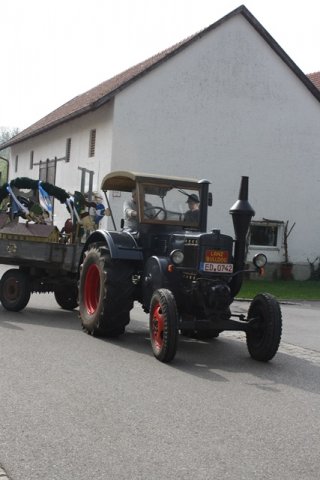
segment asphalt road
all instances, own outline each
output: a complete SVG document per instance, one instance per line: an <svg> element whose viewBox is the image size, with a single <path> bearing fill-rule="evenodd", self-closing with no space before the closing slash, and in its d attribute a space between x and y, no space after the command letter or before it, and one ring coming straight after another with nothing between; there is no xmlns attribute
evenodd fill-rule
<svg viewBox="0 0 320 480"><path fill-rule="evenodd" d="M66 312L57 307L51 295L34 295L27 309L19 313L6 312L0 305L0 478L4 480L5 474L12 480L151 480L155 479L208 480L214 479L247 480L318 480L320 468L319 442L320 420L320 323L318 305L282 305L284 321L283 341L276 357L267 364L250 360L242 333L222 333L218 339L207 342L181 338L176 360L170 365L161 364L152 355L147 326L147 317L138 306L133 310L126 335L117 340L108 341L91 337L82 332L76 312ZM246 309L246 303L235 303L237 310Z"/></svg>

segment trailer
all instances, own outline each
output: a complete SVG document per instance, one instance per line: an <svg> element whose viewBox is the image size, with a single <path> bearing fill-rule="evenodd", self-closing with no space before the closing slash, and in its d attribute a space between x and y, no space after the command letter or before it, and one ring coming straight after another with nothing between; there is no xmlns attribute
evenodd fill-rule
<svg viewBox="0 0 320 480"><path fill-rule="evenodd" d="M10 311L20 311L26 307L32 293L44 293L53 292L58 305L64 309L71 310L78 306L78 290L77 286L79 266L83 245L80 240L80 233L79 224L77 230L75 218L80 215L76 210L77 203L66 191L50 184L26 178L18 178L0 188L0 200L1 204L0 219L0 264L11 266L3 275L0 282L0 300L3 307ZM54 197L66 204L68 217L63 231L59 231L50 217L50 198Z"/></svg>

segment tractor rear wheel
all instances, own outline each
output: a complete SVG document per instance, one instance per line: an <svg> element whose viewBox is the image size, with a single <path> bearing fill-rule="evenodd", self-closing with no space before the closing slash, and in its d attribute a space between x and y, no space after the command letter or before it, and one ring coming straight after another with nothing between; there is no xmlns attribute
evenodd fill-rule
<svg viewBox="0 0 320 480"><path fill-rule="evenodd" d="M175 299L171 291L164 289L155 290L151 300L150 311L150 331L151 343L154 355L161 362L167 363L173 360L177 350L178 340L178 314Z"/></svg>
<svg viewBox="0 0 320 480"><path fill-rule="evenodd" d="M29 275L26 273L17 269L10 269L4 273L1 279L0 286L0 300L4 308L9 311L13 311L18 312L25 308L29 301L31 296L30 283Z"/></svg>
<svg viewBox="0 0 320 480"><path fill-rule="evenodd" d="M282 319L281 310L278 301L272 295L265 293L257 295L252 301L248 313L248 321L252 321L251 326L246 335L247 341L247 348L252 358L259 361L268 361L272 359L278 350L281 338L282 330Z"/></svg>
<svg viewBox="0 0 320 480"><path fill-rule="evenodd" d="M97 247L95 246L86 251L83 262L80 269L79 292L79 312L83 328L86 332L96 336L104 336L113 337L124 333L125 327L130 321L129 313L133 306L133 294L134 286L132 282L132 276L133 270L130 264L120 260L112 261L106 247L102 246Z"/></svg>

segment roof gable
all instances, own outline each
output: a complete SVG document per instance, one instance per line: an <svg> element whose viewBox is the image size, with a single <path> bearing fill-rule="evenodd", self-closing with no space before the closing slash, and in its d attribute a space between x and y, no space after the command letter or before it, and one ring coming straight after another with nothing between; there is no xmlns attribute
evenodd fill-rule
<svg viewBox="0 0 320 480"><path fill-rule="evenodd" d="M151 70L189 46L189 45L230 19L233 16L241 14L265 40L269 45L293 71L305 85L312 94L320 101L320 93L318 89L320 86L315 83L311 76L307 77L298 67L244 5L242 5L205 29L183 40L163 51L147 59L98 85L82 94L75 97L18 134L10 140L1 145L1 150L52 129L61 124L67 122L84 114L97 109L109 101L119 92L138 79L146 74Z"/></svg>

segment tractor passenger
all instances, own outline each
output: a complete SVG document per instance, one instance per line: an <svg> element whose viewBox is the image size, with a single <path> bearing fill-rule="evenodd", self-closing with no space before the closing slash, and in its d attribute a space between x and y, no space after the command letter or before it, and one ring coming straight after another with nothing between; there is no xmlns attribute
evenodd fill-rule
<svg viewBox="0 0 320 480"><path fill-rule="evenodd" d="M124 230L137 231L138 229L138 216L137 207L138 209L137 200L137 193L136 189L132 189L132 198L125 201L123 206L124 222ZM147 217L151 217L150 212L152 213L153 208L151 202L144 201L144 210L149 210L146 214Z"/></svg>

